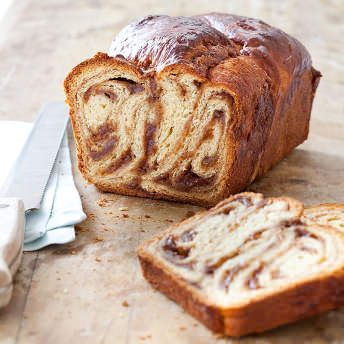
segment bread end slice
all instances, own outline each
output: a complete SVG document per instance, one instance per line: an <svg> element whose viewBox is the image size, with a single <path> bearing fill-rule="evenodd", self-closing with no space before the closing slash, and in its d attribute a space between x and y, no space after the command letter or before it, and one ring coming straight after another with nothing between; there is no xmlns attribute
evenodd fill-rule
<svg viewBox="0 0 344 344"><path fill-rule="evenodd" d="M138 253L143 275L152 286L180 305L189 313L214 332L235 337L261 332L342 306L344 302L344 256L344 236L333 228L315 225L307 225L301 222L302 204L295 200L286 198L274 199L264 199L262 195L244 193L232 197L210 210L196 215L179 224L173 226L165 232L146 242L139 248ZM230 292L221 292L213 288L217 279L230 263L231 258L221 264L211 276L206 274L201 259L208 254L205 250L197 252L192 251L185 260L166 256L160 251L165 239L174 235L176 253L179 248L186 249L185 241L177 239L183 237L184 233L190 233L190 228L199 228L212 217L227 211L231 206L238 206L235 200L242 197L256 200L256 205L262 202L280 202L288 204L290 214L289 224L284 228L283 220L274 231L280 233L276 236L285 234L283 240L288 240L294 235L295 241L290 248L291 253L294 249L297 255L304 249L315 249L314 255L318 260L307 264L300 275L290 271L290 276L282 276L264 284L264 279L257 278L256 283L262 283L261 287L256 290L243 287L238 294L234 287ZM252 266L266 254L267 266L273 272L273 262L279 259L278 255L269 262L267 257L272 251L257 256L252 262ZM201 278L193 271L188 271L187 264L193 259L194 264L200 272ZM283 269L289 262L282 259L280 269L283 275L289 269ZM194 238L192 246L196 247L202 241L200 236L198 244ZM253 251L248 246L242 257L243 261L247 252ZM239 276L232 280L233 285L241 280ZM308 252L304 257L305 261L313 255ZM251 233L252 243L254 248L255 235ZM232 230L243 231L244 226ZM271 230L265 238L274 234ZM215 240L215 232L209 240ZM248 217L256 216L251 213ZM280 256L286 253L280 252ZM237 296L238 300L232 299ZM244 297L240 296L241 291Z"/></svg>

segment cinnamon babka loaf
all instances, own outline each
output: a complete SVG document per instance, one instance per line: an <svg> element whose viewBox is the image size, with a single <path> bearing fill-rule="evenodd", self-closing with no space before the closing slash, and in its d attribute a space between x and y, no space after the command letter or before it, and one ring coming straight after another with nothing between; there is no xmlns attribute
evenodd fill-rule
<svg viewBox="0 0 344 344"><path fill-rule="evenodd" d="M240 191L284 157L307 137L312 103L320 75L312 66L310 55L299 41L259 20L227 14L209 14L190 17L148 16L125 27L113 41L108 53L100 53L76 66L65 79L65 90L78 151L79 168L87 179L101 190L125 194L182 201L203 205L213 205L230 194Z"/></svg>
<svg viewBox="0 0 344 344"><path fill-rule="evenodd" d="M305 219L323 225L327 225L331 226L344 233L344 204L327 203L329 204L322 204L314 206L309 207L304 210L304 215Z"/></svg>
<svg viewBox="0 0 344 344"><path fill-rule="evenodd" d="M234 196L220 203L214 208L196 215L160 234L141 246L138 252L144 276L153 286L178 303L213 331L232 336L239 336L266 330L344 305L344 235L333 228L310 223L306 224L302 220L303 204L290 198L264 198L261 194L243 193Z"/></svg>

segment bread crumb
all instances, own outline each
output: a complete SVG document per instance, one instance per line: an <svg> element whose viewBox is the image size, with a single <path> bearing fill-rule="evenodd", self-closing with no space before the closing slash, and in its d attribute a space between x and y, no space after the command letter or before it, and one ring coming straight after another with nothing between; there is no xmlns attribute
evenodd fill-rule
<svg viewBox="0 0 344 344"><path fill-rule="evenodd" d="M127 211L130 209L127 207L120 207L119 210L122 211Z"/></svg>
<svg viewBox="0 0 344 344"><path fill-rule="evenodd" d="M187 211L185 215L186 219L187 218L191 217L195 215L195 212L193 211Z"/></svg>
<svg viewBox="0 0 344 344"><path fill-rule="evenodd" d="M102 208L104 208L108 206L109 204L110 202L111 204L111 200L104 198L100 198L96 203Z"/></svg>
<svg viewBox="0 0 344 344"><path fill-rule="evenodd" d="M98 237L94 238L94 242L101 242L105 241L101 238Z"/></svg>
<svg viewBox="0 0 344 344"><path fill-rule="evenodd" d="M122 302L122 306L125 307L129 307L129 304L127 300L125 300Z"/></svg>
<svg viewBox="0 0 344 344"><path fill-rule="evenodd" d="M123 218L129 218L129 215L127 214L122 214Z"/></svg>
<svg viewBox="0 0 344 344"><path fill-rule="evenodd" d="M168 219L164 220L167 222L173 223L175 221Z"/></svg>
<svg viewBox="0 0 344 344"><path fill-rule="evenodd" d="M88 215L87 213L87 218L90 220L94 220L95 219L95 215L93 213L89 213Z"/></svg>
<svg viewBox="0 0 344 344"><path fill-rule="evenodd" d="M71 252L72 255L75 255L76 253L75 249L74 251L73 249Z"/></svg>
<svg viewBox="0 0 344 344"><path fill-rule="evenodd" d="M143 335L139 336L139 339L142 340L149 339L153 336L150 334L149 334L145 336Z"/></svg>
<svg viewBox="0 0 344 344"><path fill-rule="evenodd" d="M145 229L141 229L140 232L144 232L145 234L146 230Z"/></svg>
<svg viewBox="0 0 344 344"><path fill-rule="evenodd" d="M151 218L151 216L146 214L143 216L146 218Z"/></svg>
<svg viewBox="0 0 344 344"><path fill-rule="evenodd" d="M97 257L94 259L98 262L101 262L101 259L98 257Z"/></svg>
<svg viewBox="0 0 344 344"><path fill-rule="evenodd" d="M107 200L105 199L98 199L96 202L99 207L106 207L107 205Z"/></svg>

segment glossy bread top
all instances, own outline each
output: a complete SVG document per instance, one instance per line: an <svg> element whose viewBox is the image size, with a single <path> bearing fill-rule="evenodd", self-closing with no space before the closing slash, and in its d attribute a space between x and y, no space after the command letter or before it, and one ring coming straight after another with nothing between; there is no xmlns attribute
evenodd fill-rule
<svg viewBox="0 0 344 344"><path fill-rule="evenodd" d="M302 44L282 31L267 24L260 20L234 15L214 13L190 17L172 17L164 15L148 16L132 23L123 29L114 40L109 50L109 55L115 57L122 57L131 62L145 72L158 72L169 66L179 64L187 65L206 78L210 69L227 59L242 56L252 57L266 72L273 79L278 80L282 78L281 68L291 77L300 76L304 70L311 68L311 59L309 54Z"/></svg>

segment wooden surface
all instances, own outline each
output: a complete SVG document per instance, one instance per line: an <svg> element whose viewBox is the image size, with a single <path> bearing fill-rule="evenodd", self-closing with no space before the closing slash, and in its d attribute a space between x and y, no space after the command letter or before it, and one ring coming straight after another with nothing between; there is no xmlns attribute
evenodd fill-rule
<svg viewBox="0 0 344 344"><path fill-rule="evenodd" d="M344 1L274 1L182 0L106 1L88 0L62 1L16 0L6 16L0 23L0 119L7 119L31 121L43 102L63 98L62 81L71 67L98 51L106 51L114 34L131 20L148 13L164 13L176 15L185 15L213 11L222 11L257 17L283 29L301 40L312 53L314 64L323 74L313 108L310 139L249 189L272 195L284 195L294 196L309 204L320 202L344 201L344 25L343 17ZM190 206L100 193L86 183L75 169L76 183L81 193L85 210L89 217L79 228L75 242L69 245L51 247L36 253L26 253L15 282L14 297L8 307L0 311L0 343L235 343L239 340L217 338L200 324L163 296L151 289L141 276L135 250L139 243L171 224L188 216L198 208ZM344 310L333 312L260 335L242 339L242 343L344 343Z"/></svg>

